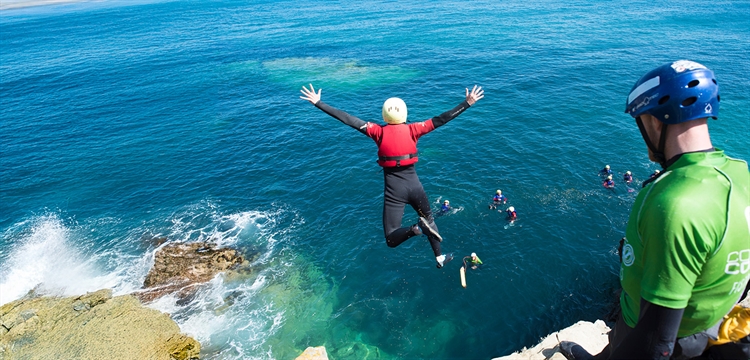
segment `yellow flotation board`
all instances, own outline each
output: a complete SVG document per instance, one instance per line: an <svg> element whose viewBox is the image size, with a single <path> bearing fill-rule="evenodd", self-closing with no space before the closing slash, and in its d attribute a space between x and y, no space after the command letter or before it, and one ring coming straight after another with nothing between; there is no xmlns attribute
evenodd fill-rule
<svg viewBox="0 0 750 360"><path fill-rule="evenodd" d="M465 267L462 266L460 269L460 273L461 283L462 287L465 288L467 287L465 273L466 275Z"/></svg>

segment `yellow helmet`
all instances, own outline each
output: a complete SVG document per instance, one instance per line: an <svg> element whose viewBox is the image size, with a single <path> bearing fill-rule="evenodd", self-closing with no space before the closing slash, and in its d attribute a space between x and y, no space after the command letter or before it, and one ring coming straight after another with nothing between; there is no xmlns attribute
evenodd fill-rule
<svg viewBox="0 0 750 360"><path fill-rule="evenodd" d="M496 192L499 196L500 194L501 196L502 192L501 190L497 190Z"/></svg>
<svg viewBox="0 0 750 360"><path fill-rule="evenodd" d="M407 118L407 108L405 103L402 99L393 97L395 98L390 98L385 101L382 108L382 115L385 122L389 124L398 124L405 123Z"/></svg>
<svg viewBox="0 0 750 360"><path fill-rule="evenodd" d="M513 208L515 207L511 206L507 209L512 212L516 210Z"/></svg>
<svg viewBox="0 0 750 360"><path fill-rule="evenodd" d="M449 204L450 203L449 200L444 200L445 205L446 204Z"/></svg>

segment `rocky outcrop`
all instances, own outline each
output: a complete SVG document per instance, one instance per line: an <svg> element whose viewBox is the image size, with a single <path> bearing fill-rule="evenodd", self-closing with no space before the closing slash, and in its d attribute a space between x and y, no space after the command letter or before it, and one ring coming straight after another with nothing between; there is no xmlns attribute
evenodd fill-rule
<svg viewBox="0 0 750 360"><path fill-rule="evenodd" d="M167 294L176 293L179 299L189 299L197 289L197 285L209 281L218 273L240 268L249 271L248 263L237 250L228 248L216 248L214 244L208 243L177 243L165 245L155 253L154 265L147 275L144 284L144 289L133 294L143 302L148 302Z"/></svg>
<svg viewBox="0 0 750 360"><path fill-rule="evenodd" d="M197 291L197 286L210 280L220 272L229 272L231 276L245 275L250 272L249 262L236 250L227 248L220 249L211 243L165 244L156 252L154 265L144 280L144 289L131 295L112 297L112 290L102 290L81 296L65 298L28 296L0 307L0 359L58 359L62 358L93 359L198 359L200 345L197 341L180 333L178 326L168 315L142 306L140 302L148 302L169 293L176 293L181 300L188 300ZM158 238L159 243L166 242L166 238Z"/></svg>
<svg viewBox="0 0 750 360"><path fill-rule="evenodd" d="M567 360L559 351L559 341L571 341L575 342L592 354L598 354L608 343L608 334L610 329L602 320L598 320L594 323L581 321L573 325L558 332L555 332L542 339L540 343L534 347L529 349L524 348L520 351L507 356L499 357L492 360Z"/></svg>
<svg viewBox="0 0 750 360"><path fill-rule="evenodd" d="M111 290L106 289L80 296L63 298L53 297L25 298L0 306L0 359L59 359L63 358L88 359L197 359L200 351L200 344L195 340L181 333L176 323L166 314L142 306L135 297L128 295L112 297Z"/></svg>
<svg viewBox="0 0 750 360"><path fill-rule="evenodd" d="M166 245L156 252L154 265L144 281L144 287L148 288L182 280L193 282L205 282L209 280L219 272L231 269L242 263L244 259L236 250L226 248L218 249L211 243L179 243Z"/></svg>

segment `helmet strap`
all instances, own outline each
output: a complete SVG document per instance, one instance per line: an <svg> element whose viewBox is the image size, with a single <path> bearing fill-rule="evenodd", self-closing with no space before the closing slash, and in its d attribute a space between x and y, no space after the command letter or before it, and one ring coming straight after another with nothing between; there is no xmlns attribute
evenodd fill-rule
<svg viewBox="0 0 750 360"><path fill-rule="evenodd" d="M664 150L666 138L666 131L668 126L667 124L663 124L658 148L654 145L649 136L643 124L641 117L637 115L636 122L643 138L646 144L651 151L654 157L659 164L664 168L666 161Z"/></svg>
<svg viewBox="0 0 750 360"><path fill-rule="evenodd" d="M658 155L655 155L655 159L656 158L663 169L666 169L666 164L667 160L665 156L664 149L665 151L665 144L667 136L666 137L668 126L668 124L664 124L661 131L659 145L659 150Z"/></svg>

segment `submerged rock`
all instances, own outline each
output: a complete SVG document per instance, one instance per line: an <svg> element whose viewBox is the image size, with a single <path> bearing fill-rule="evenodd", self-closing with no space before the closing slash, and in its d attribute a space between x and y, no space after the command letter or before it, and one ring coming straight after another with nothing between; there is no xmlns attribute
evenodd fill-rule
<svg viewBox="0 0 750 360"><path fill-rule="evenodd" d="M176 323L166 314L144 307L135 297L128 295L113 297L111 290L107 289L75 297L40 297L17 300L0 307L0 359L60 359L64 358L87 359L198 359L201 345L195 340L181 333Z"/></svg>
<svg viewBox="0 0 750 360"><path fill-rule="evenodd" d="M155 253L154 265L147 275L144 284L144 289L133 294L145 303L170 293L177 293L178 297L183 301L189 300L197 290L196 286L212 279L216 274L241 267L249 271L247 262L237 250L229 248L216 248L214 244L208 243L177 243L163 246Z"/></svg>
<svg viewBox="0 0 750 360"><path fill-rule="evenodd" d="M360 359L365 360L386 358L378 347L360 342L350 342L338 348L335 352L335 357L338 359Z"/></svg>
<svg viewBox="0 0 750 360"><path fill-rule="evenodd" d="M151 238L147 240L148 244L154 247L157 247L162 245L168 241L168 238L164 236L157 236L155 237L151 237Z"/></svg>

